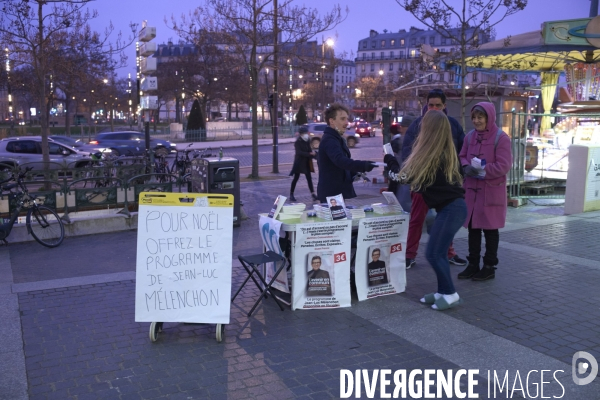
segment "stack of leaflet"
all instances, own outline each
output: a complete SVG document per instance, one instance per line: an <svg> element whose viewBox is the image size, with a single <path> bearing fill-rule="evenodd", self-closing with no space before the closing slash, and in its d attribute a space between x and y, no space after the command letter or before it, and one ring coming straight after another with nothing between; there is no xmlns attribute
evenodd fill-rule
<svg viewBox="0 0 600 400"><path fill-rule="evenodd" d="M393 210L390 205L381 203L374 203L376 204L372 204L373 212L376 214L388 214L393 212Z"/></svg>
<svg viewBox="0 0 600 400"><path fill-rule="evenodd" d="M305 210L306 206L304 203L292 203L283 205L281 211L278 216L278 220L283 220L296 219L301 217L304 210Z"/></svg>
<svg viewBox="0 0 600 400"><path fill-rule="evenodd" d="M367 216L362 208L346 208L345 210L350 219L357 219L364 218Z"/></svg>
<svg viewBox="0 0 600 400"><path fill-rule="evenodd" d="M328 220L332 220L331 210L330 209L325 202L322 204L315 204L313 207L317 214L317 217L323 219Z"/></svg>

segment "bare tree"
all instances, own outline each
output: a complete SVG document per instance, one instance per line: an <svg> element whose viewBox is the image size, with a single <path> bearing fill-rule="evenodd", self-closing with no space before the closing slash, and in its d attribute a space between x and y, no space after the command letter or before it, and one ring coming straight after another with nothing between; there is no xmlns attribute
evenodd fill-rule
<svg viewBox="0 0 600 400"><path fill-rule="evenodd" d="M237 55L239 62L248 72L249 84L251 91L252 125L252 170L250 177L259 178L257 109L258 101L258 75L261 69L273 61L273 56L277 49L274 45L274 30L281 32L279 44L305 42L319 33L332 29L344 19L339 5L333 7L332 11L321 16L316 9L292 5L292 0L284 0L276 7L277 15L275 15L272 0L241 0L234 2L227 0L206 0L205 4L190 13L188 17L182 16L181 21L172 20L172 27L181 37L194 41L203 32L212 32L213 36L219 38L218 42L228 51ZM263 58L258 58L259 52ZM276 27L274 19L278 22Z"/></svg>
<svg viewBox="0 0 600 400"><path fill-rule="evenodd" d="M53 68L50 60L53 54L69 45L68 40L69 34L83 29L89 21L97 16L97 12L88 10L87 6L92 0L33 0L29 1L17 0L4 0L2 4L2 13L0 13L0 39L10 47L10 53L15 57L14 61L17 66L24 65L31 66L37 91L37 99L40 103L40 118L41 122L43 158L46 166L49 160L48 147L48 120L46 110L49 100L49 83ZM120 32L115 43L108 42L108 37L112 32L113 28L111 24L106 30L104 39L99 39L99 44L95 49L101 49L103 53L113 55L120 54L127 44L122 42ZM135 24L131 27L135 32Z"/></svg>
<svg viewBox="0 0 600 400"><path fill-rule="evenodd" d="M457 53L446 59L451 63L453 58L460 66L461 87L461 104L462 124L465 125L466 92L465 83L468 72L466 60L468 51L478 47L484 36L491 38L494 36L494 27L507 17L524 9L527 4L527 0L395 0L398 4L429 28L439 33L442 37L452 41L458 48Z"/></svg>
<svg viewBox="0 0 600 400"><path fill-rule="evenodd" d="M382 77L380 76L375 77L371 76L362 76L356 80L355 84L358 91L356 92L357 100L364 102L366 107L376 107L376 103L384 100L386 89ZM369 116L367 112L367 120Z"/></svg>

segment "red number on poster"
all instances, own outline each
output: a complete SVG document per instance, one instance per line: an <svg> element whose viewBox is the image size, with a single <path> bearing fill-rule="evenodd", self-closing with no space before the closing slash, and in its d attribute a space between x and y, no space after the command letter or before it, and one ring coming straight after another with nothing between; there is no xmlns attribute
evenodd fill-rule
<svg viewBox="0 0 600 400"><path fill-rule="evenodd" d="M402 249L401 243L399 243L391 246L391 253L399 252L403 250Z"/></svg>
<svg viewBox="0 0 600 400"><path fill-rule="evenodd" d="M342 262L346 261L346 256L345 252L341 252L343 253L334 254L334 263Z"/></svg>

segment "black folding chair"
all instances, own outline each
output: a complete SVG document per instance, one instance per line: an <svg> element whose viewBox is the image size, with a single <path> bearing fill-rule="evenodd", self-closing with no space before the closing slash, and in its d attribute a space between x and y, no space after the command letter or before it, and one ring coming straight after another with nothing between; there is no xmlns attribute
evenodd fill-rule
<svg viewBox="0 0 600 400"><path fill-rule="evenodd" d="M268 251L264 253L246 256L241 255L237 256L240 262L247 272L248 276L241 285L231 300L233 302L239 293L249 280L252 279L257 287L261 292L261 294L247 315L250 316L258 305L262 298L262 297L267 298L269 293L283 312L284 308L277 297L271 292L271 286L284 268L286 264L286 258L272 251ZM274 261L276 270L270 282L266 282L265 278L261 271L260 266ZM257 275L262 285L258 282L254 275L255 273ZM277 269L277 263L281 261L281 265Z"/></svg>

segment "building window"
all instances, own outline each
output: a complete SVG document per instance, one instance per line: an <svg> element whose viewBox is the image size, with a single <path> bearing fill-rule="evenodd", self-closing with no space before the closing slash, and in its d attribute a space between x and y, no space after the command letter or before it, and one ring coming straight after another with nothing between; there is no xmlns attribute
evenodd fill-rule
<svg viewBox="0 0 600 400"><path fill-rule="evenodd" d="M404 52L405 51L401 50L400 49L399 56L401 59L404 58Z"/></svg>
<svg viewBox="0 0 600 400"><path fill-rule="evenodd" d="M385 40L382 40L381 43L381 48L385 48Z"/></svg>
<svg viewBox="0 0 600 400"><path fill-rule="evenodd" d="M362 53L362 57L363 55L362 59L365 60L366 58L366 53Z"/></svg>
<svg viewBox="0 0 600 400"><path fill-rule="evenodd" d="M393 66L394 64L393 63L389 63L389 69L388 67L389 71L393 71Z"/></svg>
<svg viewBox="0 0 600 400"><path fill-rule="evenodd" d="M422 44L425 44L426 42L426 38L425 37L421 37L421 40L420 40Z"/></svg>
<svg viewBox="0 0 600 400"><path fill-rule="evenodd" d="M373 51L371 54L371 59L374 60L375 58L375 54Z"/></svg>
<svg viewBox="0 0 600 400"><path fill-rule="evenodd" d="M428 82L432 82L433 80L433 74L430 74L428 77Z"/></svg>
<svg viewBox="0 0 600 400"><path fill-rule="evenodd" d="M384 53L385 52L380 52L380 59L384 59L385 58Z"/></svg>
<svg viewBox="0 0 600 400"><path fill-rule="evenodd" d="M383 71L384 67L384 65L385 64L381 63L380 64L379 70Z"/></svg>
<svg viewBox="0 0 600 400"><path fill-rule="evenodd" d="M410 42L411 47L415 47L416 45L416 38L412 38Z"/></svg>
<svg viewBox="0 0 600 400"><path fill-rule="evenodd" d="M371 42L371 47L374 48L376 48L376 42L374 41Z"/></svg>
<svg viewBox="0 0 600 400"><path fill-rule="evenodd" d="M478 82L478 74L477 72L473 72L472 77L472 81L474 82Z"/></svg>
<svg viewBox="0 0 600 400"><path fill-rule="evenodd" d="M395 43L395 39L391 39L390 42L390 47L394 47Z"/></svg>
<svg viewBox="0 0 600 400"><path fill-rule="evenodd" d="M394 59L394 52L392 51L390 51L390 59Z"/></svg>
<svg viewBox="0 0 600 400"><path fill-rule="evenodd" d="M435 37L433 36L429 38L429 43L432 47L435 43Z"/></svg>
<svg viewBox="0 0 600 400"><path fill-rule="evenodd" d="M366 68L365 69L366 66L367 65L363 64L361 66L361 71L364 72L365 72Z"/></svg>
<svg viewBox="0 0 600 400"><path fill-rule="evenodd" d="M375 64L371 64L371 72L374 72L375 68Z"/></svg>
<svg viewBox="0 0 600 400"><path fill-rule="evenodd" d="M362 44L362 48L365 49L367 48L367 41L363 41Z"/></svg>
<svg viewBox="0 0 600 400"><path fill-rule="evenodd" d="M405 40L403 39L400 40L400 45L403 46L405 45Z"/></svg>
<svg viewBox="0 0 600 400"><path fill-rule="evenodd" d="M446 40L448 40L444 37L442 37L441 40L441 45L446 45Z"/></svg>
<svg viewBox="0 0 600 400"><path fill-rule="evenodd" d="M413 49L411 50L410 51L410 58L415 58L416 56L416 51L417 50Z"/></svg>

